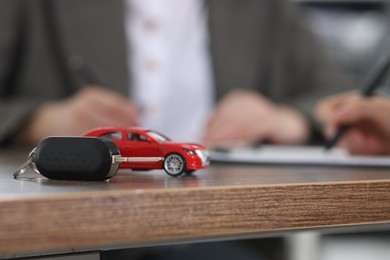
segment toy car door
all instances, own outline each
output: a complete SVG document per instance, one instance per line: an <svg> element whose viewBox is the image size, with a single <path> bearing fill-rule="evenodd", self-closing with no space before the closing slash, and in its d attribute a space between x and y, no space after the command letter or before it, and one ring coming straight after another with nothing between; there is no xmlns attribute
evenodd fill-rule
<svg viewBox="0 0 390 260"><path fill-rule="evenodd" d="M159 148L159 144L141 133L137 133L128 131L123 133L122 138L123 143L122 144L121 151L122 157L130 157L134 159L130 162L121 163L121 168L142 169L154 169L161 168L163 159L161 156L161 152Z"/></svg>

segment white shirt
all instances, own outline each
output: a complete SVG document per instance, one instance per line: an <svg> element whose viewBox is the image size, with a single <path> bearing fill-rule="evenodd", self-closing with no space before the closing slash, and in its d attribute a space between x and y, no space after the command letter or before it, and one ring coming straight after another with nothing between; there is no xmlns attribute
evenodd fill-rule
<svg viewBox="0 0 390 260"><path fill-rule="evenodd" d="M132 77L132 91L135 102L141 109L141 125L160 132L169 136L176 141L199 141L212 108L213 98L213 81L209 49L207 23L207 14L202 1L196 0L127 0L126 30L130 52L129 59L129 66Z"/></svg>

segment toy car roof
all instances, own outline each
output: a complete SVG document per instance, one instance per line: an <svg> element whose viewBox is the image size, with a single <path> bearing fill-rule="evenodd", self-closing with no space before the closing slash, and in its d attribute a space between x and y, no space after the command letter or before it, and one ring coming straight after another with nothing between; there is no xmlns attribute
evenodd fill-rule
<svg viewBox="0 0 390 260"><path fill-rule="evenodd" d="M98 128L92 129L87 133L102 132L110 132L125 131L129 131L135 133L143 133L147 131L150 131L150 129L141 127L100 127Z"/></svg>

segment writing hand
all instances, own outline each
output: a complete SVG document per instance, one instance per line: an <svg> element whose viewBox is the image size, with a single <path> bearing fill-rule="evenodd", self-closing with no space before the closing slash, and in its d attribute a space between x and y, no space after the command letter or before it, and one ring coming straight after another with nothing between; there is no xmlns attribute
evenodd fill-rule
<svg viewBox="0 0 390 260"><path fill-rule="evenodd" d="M92 128L103 126L113 126L120 127L138 125L138 113L135 105L126 98L119 95L109 90L97 87L90 86L84 88L71 97L65 100L49 102L41 105L33 115L28 123L19 136L23 141L35 144L47 136L55 136L80 135Z"/></svg>
<svg viewBox="0 0 390 260"><path fill-rule="evenodd" d="M376 96L368 98L361 97L357 92L349 92L336 96L327 98L320 102L316 109L317 116L325 123L325 136L332 137L339 127L343 125L349 125L351 126L338 142L338 146L346 148L353 154L390 154L390 99L382 97Z"/></svg>

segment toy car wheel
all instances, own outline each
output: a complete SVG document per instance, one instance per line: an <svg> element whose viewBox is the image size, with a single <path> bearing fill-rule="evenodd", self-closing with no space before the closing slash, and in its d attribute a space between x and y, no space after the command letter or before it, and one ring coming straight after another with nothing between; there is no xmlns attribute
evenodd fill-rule
<svg viewBox="0 0 390 260"><path fill-rule="evenodd" d="M180 155L176 153L172 153L165 157L164 162L164 166L163 164L164 169L168 175L174 176L178 176L182 174L185 170L185 162L184 158Z"/></svg>

